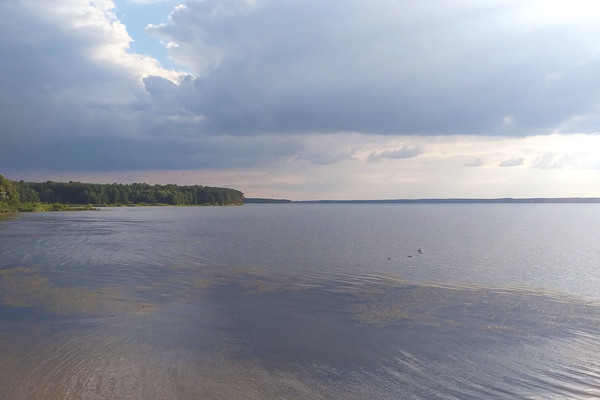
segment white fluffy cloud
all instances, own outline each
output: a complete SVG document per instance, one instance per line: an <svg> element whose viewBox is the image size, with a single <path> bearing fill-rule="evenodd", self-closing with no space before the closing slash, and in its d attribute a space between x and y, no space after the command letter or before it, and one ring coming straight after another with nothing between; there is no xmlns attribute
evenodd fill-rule
<svg viewBox="0 0 600 400"><path fill-rule="evenodd" d="M1 139L4 145L0 150L0 166L5 168L21 164L39 168L45 158L50 158L47 153L55 151L66 159L54 161L76 169L86 157L76 157L76 146L82 146L81 153L103 150L102 146L93 149L98 143L104 143L107 149L118 146L118 142L108 143L112 139L121 140L145 134L144 119L131 105L148 96L142 81L144 76L159 76L163 79L177 80L182 75L177 72L165 70L152 58L129 52L130 39L123 24L114 15L112 1L58 0L54 1L30 0L21 2L4 2L0 4L0 12L6 22L0 25L0 50L3 55L0 61L0 120L2 124ZM64 153L71 146L72 153Z"/></svg>

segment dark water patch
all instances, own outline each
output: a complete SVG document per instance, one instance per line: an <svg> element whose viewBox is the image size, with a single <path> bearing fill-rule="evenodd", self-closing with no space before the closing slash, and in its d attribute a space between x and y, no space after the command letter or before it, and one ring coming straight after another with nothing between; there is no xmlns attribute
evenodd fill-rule
<svg viewBox="0 0 600 400"><path fill-rule="evenodd" d="M365 362L365 352L368 348L360 346L357 340L361 337L371 337L361 330L372 330L367 327L360 327L347 312L347 306L341 298L322 293L318 288L294 293L273 293L247 294L234 287L219 287L215 292L215 298L220 307L221 313L228 321L228 325L232 332L240 332L238 339L241 345L235 355L242 358L258 360L262 363L278 368L282 366L293 368L306 364L326 364L338 369L357 367L360 363Z"/></svg>
<svg viewBox="0 0 600 400"><path fill-rule="evenodd" d="M270 371L307 372L326 380L359 381L367 387L383 377L395 388L387 395L406 394L400 388L408 386L416 398L496 398L533 396L540 393L578 398L583 393L600 394L596 379L599 369L595 366L584 374L577 366L581 360L588 366L593 360L592 355L600 349L598 342L600 331L596 318L600 313L598 305L559 295L520 290L498 290L482 288L458 288L400 283L396 280L383 283L365 279L366 284L336 285L325 284L302 291L269 293L245 290L245 285L237 286L234 281L228 286L221 284L215 291L215 298L224 317L242 345L233 353L233 357L255 362Z"/></svg>

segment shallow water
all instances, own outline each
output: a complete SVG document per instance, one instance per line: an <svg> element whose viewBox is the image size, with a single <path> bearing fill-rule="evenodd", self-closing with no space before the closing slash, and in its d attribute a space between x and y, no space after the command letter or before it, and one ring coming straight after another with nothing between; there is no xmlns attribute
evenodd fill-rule
<svg viewBox="0 0 600 400"><path fill-rule="evenodd" d="M581 399L600 397L600 272L600 208L596 205L265 205L218 208L125 208L86 212L27 214L0 219L0 399L197 399L341 398L422 399L540 398Z"/></svg>

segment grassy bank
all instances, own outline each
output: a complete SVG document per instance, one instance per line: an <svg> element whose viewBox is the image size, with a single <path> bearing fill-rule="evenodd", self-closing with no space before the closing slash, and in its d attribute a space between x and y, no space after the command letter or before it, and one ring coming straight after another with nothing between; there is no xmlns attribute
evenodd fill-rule
<svg viewBox="0 0 600 400"><path fill-rule="evenodd" d="M81 205L68 204L54 203L50 204L37 202L32 202L13 204L9 204L5 202L0 202L0 212L36 212L59 211L81 211L94 210L94 208L91 204Z"/></svg>

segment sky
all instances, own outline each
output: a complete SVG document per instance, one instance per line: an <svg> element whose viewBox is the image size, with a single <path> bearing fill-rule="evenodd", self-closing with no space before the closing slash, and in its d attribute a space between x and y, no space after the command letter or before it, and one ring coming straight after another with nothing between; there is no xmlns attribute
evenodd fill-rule
<svg viewBox="0 0 600 400"><path fill-rule="evenodd" d="M549 197L600 197L600 2L593 0L420 0L117 0L0 0L0 173L10 179L32 181L67 181L202 185L236 188L249 197L285 198L295 200L344 199Z"/></svg>

